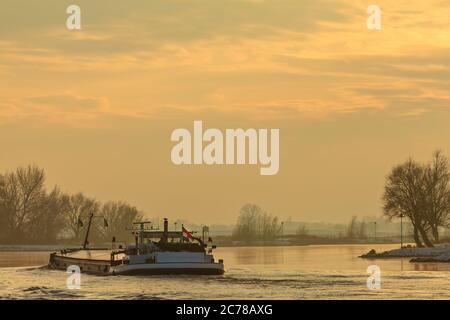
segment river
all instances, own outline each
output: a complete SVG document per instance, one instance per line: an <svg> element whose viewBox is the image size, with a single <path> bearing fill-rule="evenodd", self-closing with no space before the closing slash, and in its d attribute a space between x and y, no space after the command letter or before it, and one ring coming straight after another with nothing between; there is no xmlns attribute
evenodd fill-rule
<svg viewBox="0 0 450 320"><path fill-rule="evenodd" d="M115 276L105 277L81 274L81 288L71 290L66 287L67 274L63 271L51 270L39 267L48 262L48 252L0 252L0 298L5 299L450 299L450 263L410 263L408 258L401 259L365 260L357 257L373 248L379 251L390 250L398 245L380 245L328 245L269 247L228 247L218 248L214 253L216 259L224 259L226 273L222 276L149 276L145 277ZM368 265L377 265L381 271L381 288L374 290L367 287Z"/></svg>

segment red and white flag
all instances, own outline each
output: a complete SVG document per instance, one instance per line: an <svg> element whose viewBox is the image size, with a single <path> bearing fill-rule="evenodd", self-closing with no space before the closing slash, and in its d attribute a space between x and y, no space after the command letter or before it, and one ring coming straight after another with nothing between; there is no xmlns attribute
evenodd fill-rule
<svg viewBox="0 0 450 320"><path fill-rule="evenodd" d="M185 238L191 239L192 241L193 237L192 235L186 228L185 230L184 226L182 226L182 236Z"/></svg>

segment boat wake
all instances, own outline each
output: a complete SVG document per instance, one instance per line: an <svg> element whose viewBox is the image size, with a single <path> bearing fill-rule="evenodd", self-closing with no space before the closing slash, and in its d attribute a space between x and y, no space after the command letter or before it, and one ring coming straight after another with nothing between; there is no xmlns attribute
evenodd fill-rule
<svg viewBox="0 0 450 320"><path fill-rule="evenodd" d="M47 264L43 266L38 266L24 267L20 267L16 268L16 272L25 272L29 271L44 270L48 270L50 269Z"/></svg>
<svg viewBox="0 0 450 320"><path fill-rule="evenodd" d="M26 295L37 296L37 298L45 299L47 298L60 299L81 298L81 296L74 292L65 290L50 288L43 286L34 286L23 289L22 290Z"/></svg>

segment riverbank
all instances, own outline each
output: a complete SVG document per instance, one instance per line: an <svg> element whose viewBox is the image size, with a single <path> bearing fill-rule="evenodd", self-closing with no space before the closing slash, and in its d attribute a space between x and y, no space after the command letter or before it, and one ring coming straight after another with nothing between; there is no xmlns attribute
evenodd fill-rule
<svg viewBox="0 0 450 320"><path fill-rule="evenodd" d="M55 244L53 245L0 245L0 252L39 252L41 251L46 252L57 251L69 248L80 248L80 245L73 245L61 244L57 245Z"/></svg>
<svg viewBox="0 0 450 320"><path fill-rule="evenodd" d="M373 249L367 253L360 256L360 258L370 259L391 258L414 258L409 261L412 262L450 262L450 243L442 243L444 244L439 244L434 247L422 247L406 246L402 248L394 249L378 253Z"/></svg>
<svg viewBox="0 0 450 320"><path fill-rule="evenodd" d="M249 241L251 242L239 241L213 242L219 247L227 248L238 247L267 247L302 246L325 245L395 245L397 242L375 241L333 241L328 241L295 242L287 241ZM33 252L46 251L44 252L58 251L70 248L81 248L80 244L46 244L35 245L31 244L9 245L0 245L0 252L18 252L22 251ZM102 244L94 244L90 247L99 248L110 248L112 244L108 243Z"/></svg>
<svg viewBox="0 0 450 320"><path fill-rule="evenodd" d="M274 240L237 240L230 236L219 236L214 238L214 244L223 247L255 246L296 246L319 245L352 245L357 244L361 245L394 244L399 244L401 239L397 239L381 237L374 238L374 237L359 238L339 237L331 237L308 235L303 236L293 235L285 235ZM408 243L409 239L404 242Z"/></svg>

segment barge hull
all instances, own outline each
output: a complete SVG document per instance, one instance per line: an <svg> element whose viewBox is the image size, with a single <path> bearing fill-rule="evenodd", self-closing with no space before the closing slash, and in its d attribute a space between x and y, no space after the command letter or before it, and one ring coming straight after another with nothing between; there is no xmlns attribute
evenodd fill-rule
<svg viewBox="0 0 450 320"><path fill-rule="evenodd" d="M49 267L54 269L65 270L70 266L74 265L79 267L81 272L83 273L99 275L184 275L222 275L224 272L224 267L222 263L156 263L134 264L113 264L108 260L77 258L78 257L64 255L52 254L49 263Z"/></svg>
<svg viewBox="0 0 450 320"><path fill-rule="evenodd" d="M74 265L79 267L81 272L84 273L102 275L106 275L110 274L111 266L111 262L104 260L93 260L81 259L63 256L51 255L49 263L49 267L53 269L63 270L67 270L68 267Z"/></svg>
<svg viewBox="0 0 450 320"><path fill-rule="evenodd" d="M184 275L222 275L224 272L223 264L215 263L208 264L192 263L157 263L155 264L131 265L122 265L112 269L112 273L115 275Z"/></svg>

